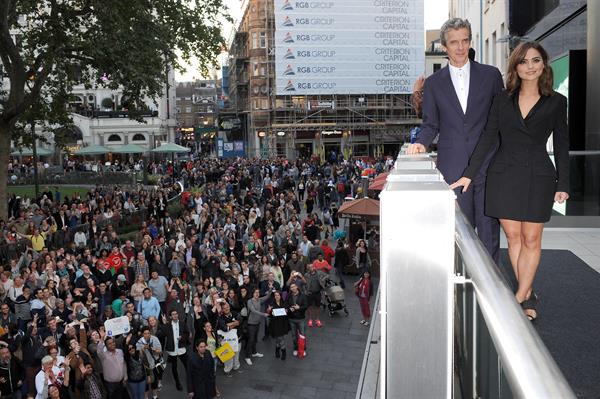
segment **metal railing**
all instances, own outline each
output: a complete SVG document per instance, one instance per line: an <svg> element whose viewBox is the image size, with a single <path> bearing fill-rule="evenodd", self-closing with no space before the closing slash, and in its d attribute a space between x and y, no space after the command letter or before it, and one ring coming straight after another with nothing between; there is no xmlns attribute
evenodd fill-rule
<svg viewBox="0 0 600 399"><path fill-rule="evenodd" d="M455 266L459 275L465 277L464 284L456 285L455 342L459 344L455 351L458 355L455 359L460 383L461 398L557 398L566 399L576 397L540 337L527 319L515 299L513 292L461 211L457 207L456 214L456 261Z"/></svg>
<svg viewBox="0 0 600 399"><path fill-rule="evenodd" d="M472 227L455 204L455 196L436 169L433 159L427 156L408 156L401 153L381 195L381 215L380 344L380 367L368 367L373 358L373 327L370 334L356 398L486 398L576 398L574 393L539 336L515 300L513 292L479 240ZM379 379L379 384L367 383L375 377Z"/></svg>

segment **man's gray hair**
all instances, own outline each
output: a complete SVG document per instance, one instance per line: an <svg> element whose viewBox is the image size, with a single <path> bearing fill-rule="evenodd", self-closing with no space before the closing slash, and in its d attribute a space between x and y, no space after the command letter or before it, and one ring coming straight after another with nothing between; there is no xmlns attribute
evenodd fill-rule
<svg viewBox="0 0 600 399"><path fill-rule="evenodd" d="M470 22L466 19L456 18L451 18L445 22L442 26L440 30L440 34L441 44L446 47L446 42L447 32L451 30L457 30L465 28L469 31L469 40L472 40L472 33L471 26Z"/></svg>

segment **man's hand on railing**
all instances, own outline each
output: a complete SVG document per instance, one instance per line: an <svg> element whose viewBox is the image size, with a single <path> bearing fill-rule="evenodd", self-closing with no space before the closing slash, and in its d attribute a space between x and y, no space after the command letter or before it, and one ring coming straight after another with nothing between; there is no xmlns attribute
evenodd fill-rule
<svg viewBox="0 0 600 399"><path fill-rule="evenodd" d="M413 143L415 144L410 144L407 149L407 154L411 155L416 154L424 153L427 151L426 150L425 146L419 143Z"/></svg>
<svg viewBox="0 0 600 399"><path fill-rule="evenodd" d="M468 189L469 185L470 185L472 180L466 177L461 177L460 179L450 185L450 189L454 190L455 189L459 187L463 187L462 192L465 193Z"/></svg>

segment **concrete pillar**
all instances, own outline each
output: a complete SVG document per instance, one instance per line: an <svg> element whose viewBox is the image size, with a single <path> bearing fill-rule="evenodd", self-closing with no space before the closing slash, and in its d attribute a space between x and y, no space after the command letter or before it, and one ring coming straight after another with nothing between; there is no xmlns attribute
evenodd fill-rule
<svg viewBox="0 0 600 399"><path fill-rule="evenodd" d="M600 2L596 1L587 1L587 96L586 101L587 105L586 114L586 150L600 150L600 113L597 108L600 103L600 78L597 77L600 70L600 23Z"/></svg>

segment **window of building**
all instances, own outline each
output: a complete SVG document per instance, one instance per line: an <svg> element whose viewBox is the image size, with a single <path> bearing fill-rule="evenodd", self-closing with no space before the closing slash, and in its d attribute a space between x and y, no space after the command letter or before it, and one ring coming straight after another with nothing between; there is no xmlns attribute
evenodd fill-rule
<svg viewBox="0 0 600 399"><path fill-rule="evenodd" d="M252 40L252 44L251 48L254 49L258 48L258 36L257 32L252 32L251 36Z"/></svg>
<svg viewBox="0 0 600 399"><path fill-rule="evenodd" d="M192 107L190 106L186 106L185 108L185 112L187 113L191 113L192 111Z"/></svg>
<svg viewBox="0 0 600 399"><path fill-rule="evenodd" d="M143 134L139 133L137 134L136 134L132 137L132 141L145 141L146 139L146 138Z"/></svg>
<svg viewBox="0 0 600 399"><path fill-rule="evenodd" d="M433 66L433 73L434 73L441 69L441 63L434 63Z"/></svg>
<svg viewBox="0 0 600 399"><path fill-rule="evenodd" d="M121 137L117 134L112 134L108 137L107 141L110 142L120 142L122 141Z"/></svg>
<svg viewBox="0 0 600 399"><path fill-rule="evenodd" d="M258 62L254 62L253 65L253 76L258 76L262 75L260 73L261 69L259 64Z"/></svg>
<svg viewBox="0 0 600 399"><path fill-rule="evenodd" d="M267 47L266 32L262 31L261 31L259 35L259 44L260 48L265 48Z"/></svg>

